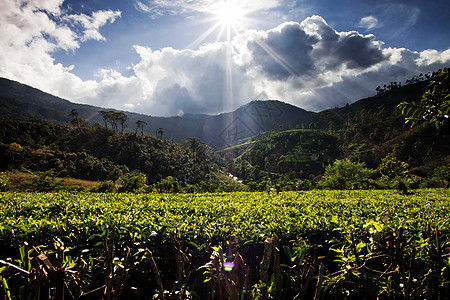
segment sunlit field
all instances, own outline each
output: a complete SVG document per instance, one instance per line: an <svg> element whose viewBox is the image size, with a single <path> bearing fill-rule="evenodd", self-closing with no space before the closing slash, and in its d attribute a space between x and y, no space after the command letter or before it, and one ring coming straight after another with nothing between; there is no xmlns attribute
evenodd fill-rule
<svg viewBox="0 0 450 300"><path fill-rule="evenodd" d="M20 290L26 294L86 296L96 298L102 295L129 297L158 295L167 298L242 298L273 297L277 298L312 297L319 292L323 298L348 296L393 297L434 298L449 291L449 242L450 191L443 189L414 190L410 195L401 195L396 191L331 191L285 192L278 195L265 193L180 194L12 193L2 193L0 197L1 271L5 296Z"/></svg>

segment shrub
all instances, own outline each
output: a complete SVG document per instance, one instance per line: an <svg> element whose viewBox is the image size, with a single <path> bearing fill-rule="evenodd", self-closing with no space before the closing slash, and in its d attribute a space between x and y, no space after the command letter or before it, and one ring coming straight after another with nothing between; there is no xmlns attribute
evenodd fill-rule
<svg viewBox="0 0 450 300"><path fill-rule="evenodd" d="M328 189L367 189L372 188L374 184L371 179L376 170L366 168L364 163L352 163L350 160L346 159L344 160L336 160L333 164L326 167L324 175L322 179L319 183L320 187Z"/></svg>
<svg viewBox="0 0 450 300"><path fill-rule="evenodd" d="M92 189L93 192L98 192L102 193L113 192L116 190L116 187L114 182L110 180L106 180L108 181L103 181L101 182Z"/></svg>
<svg viewBox="0 0 450 300"><path fill-rule="evenodd" d="M120 185L119 190L121 192L135 192L144 187L145 183L147 182L147 178L146 175L138 171L134 171L130 173L128 173L119 178L117 182Z"/></svg>
<svg viewBox="0 0 450 300"><path fill-rule="evenodd" d="M6 188L7 190L9 180L6 172L0 172L0 191L6 191Z"/></svg>
<svg viewBox="0 0 450 300"><path fill-rule="evenodd" d="M175 193L180 191L181 189L180 182L175 178L171 176L169 176L157 183L157 189L161 192L173 192Z"/></svg>

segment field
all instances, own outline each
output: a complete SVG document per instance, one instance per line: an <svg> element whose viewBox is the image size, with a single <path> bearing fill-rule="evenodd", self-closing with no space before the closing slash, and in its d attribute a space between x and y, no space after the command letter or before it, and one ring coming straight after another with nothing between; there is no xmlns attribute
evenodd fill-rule
<svg viewBox="0 0 450 300"><path fill-rule="evenodd" d="M182 194L20 193L0 193L0 260L1 298L18 299L22 296L97 299L145 299L154 296L169 299L245 299L359 298L446 298L450 293L450 230L450 191L442 189L414 190L406 196L394 191L328 191L288 192L277 195L265 193Z"/></svg>

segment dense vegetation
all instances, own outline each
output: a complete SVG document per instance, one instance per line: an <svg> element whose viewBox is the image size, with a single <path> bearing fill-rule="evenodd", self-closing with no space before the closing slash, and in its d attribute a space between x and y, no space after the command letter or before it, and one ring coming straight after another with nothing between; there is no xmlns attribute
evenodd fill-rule
<svg viewBox="0 0 450 300"><path fill-rule="evenodd" d="M70 124L55 124L36 119L20 120L0 118L0 296L5 299L50 298L120 299L158 297L162 299L247 299L366 298L370 299L415 298L437 299L448 297L450 290L449 189L450 171L449 96L450 78L446 69L421 80L402 86L397 83L378 89L379 96L344 107L322 112L320 120L306 124L290 123L286 129L280 124L268 131L216 152L196 138L190 138L178 143L163 139L165 130L160 127L154 136L143 131L147 121L137 120L135 130L125 130L129 120L125 112L99 111L104 123L91 125L74 110L67 112L71 119ZM307 113L309 120L315 120L314 113ZM400 102L410 95L410 102Z"/></svg>
<svg viewBox="0 0 450 300"><path fill-rule="evenodd" d="M290 299L313 298L314 294L320 294L324 298L414 298L445 298L450 291L449 191L442 189L418 190L407 196L394 191L321 191L281 193L277 195L264 193L249 193L165 195L150 194L36 193L2 193L0 200L0 272L3 282L2 297L37 296L61 297L62 292L68 298L86 295L85 298L98 299L102 294L107 299L147 297L160 293L160 298L231 299L281 298Z"/></svg>
<svg viewBox="0 0 450 300"><path fill-rule="evenodd" d="M19 170L36 176L22 184L14 184L15 180L9 180L9 190L51 190L58 186L59 178L71 177L102 182L97 191L113 191L119 189L123 191L226 191L245 189L252 191L275 190L306 190L318 187L336 189L385 188L448 187L450 178L450 139L448 119L450 107L449 95L450 83L448 69L413 79L402 87L398 82L378 90L379 94L372 98L362 100L350 105L321 112L318 122L292 124L296 114L308 116L305 120L314 120L314 116L294 107L280 107L271 102L249 105L241 109L239 117L250 116L264 108L286 119L286 130L281 123L275 129L257 135L233 146L216 152L196 138L190 138L177 144L164 138L165 128L159 128L155 136L145 132L147 121L139 120L130 125L128 115L123 112L101 110L96 113L102 117L103 123L90 124L74 109L66 113L71 120L70 125L59 125L36 119L22 120L0 119L0 171L10 171ZM384 171L386 163L403 166L387 176ZM335 184L349 178L353 181L347 184ZM5 175L11 179L19 177L9 173ZM124 130L135 125L135 130ZM341 172L332 171L339 166Z"/></svg>
<svg viewBox="0 0 450 300"><path fill-rule="evenodd" d="M329 185L319 182L319 186L331 188L380 188L397 185L414 187L421 186L448 187L450 178L450 127L448 123L450 112L450 81L447 69L426 76L427 81L413 80L403 87L398 84L388 90L383 89L380 95L353 105L321 112L322 121L288 130L274 130L265 134L261 134L238 145L218 151L226 161L228 170L244 180L246 184L255 189L260 189L263 182L275 182L283 189L307 189L315 186L327 169L331 171L331 164L345 161L351 162L341 166L349 170L353 168L356 176L344 176L336 181L348 180L352 177L354 184L344 185ZM402 165L402 168L397 168L387 176L383 170L389 159L393 165ZM371 169L363 176L358 176L366 167ZM332 179L329 174L325 174L328 179ZM408 98L410 102L402 101Z"/></svg>
<svg viewBox="0 0 450 300"><path fill-rule="evenodd" d="M35 173L37 178L42 177L49 180L53 177L71 177L99 181L116 181L120 179L127 181L140 176L145 176L145 182L131 190L137 190L145 184L152 184L169 181L186 189L194 189L202 187L206 190L212 185L214 189L225 189L234 181L226 177L214 161L215 157L210 149L196 139L192 138L182 143L175 143L153 136L119 132L99 126L92 128L79 128L67 125L60 125L43 122L39 120L21 121L0 119L0 169L7 170L22 170ZM130 173L137 175L130 178ZM47 188L44 183L40 188Z"/></svg>

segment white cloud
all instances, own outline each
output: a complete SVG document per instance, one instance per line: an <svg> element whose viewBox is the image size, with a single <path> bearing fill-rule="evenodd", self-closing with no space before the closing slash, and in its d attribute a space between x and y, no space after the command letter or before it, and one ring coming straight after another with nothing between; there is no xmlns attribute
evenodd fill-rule
<svg viewBox="0 0 450 300"><path fill-rule="evenodd" d="M153 17L170 14L179 14L197 12L211 12L217 5L218 1L214 0L200 0L196 1L174 0L134 0L135 5L134 5L137 10L150 14ZM230 0L236 4L239 8L249 13L260 11L265 11L285 5L290 2L283 0L262 0L258 1L246 0Z"/></svg>
<svg viewBox="0 0 450 300"><path fill-rule="evenodd" d="M373 16L366 16L361 19L357 26L360 27L364 28L368 30L378 27L379 27L379 22L377 18Z"/></svg>
<svg viewBox="0 0 450 300"><path fill-rule="evenodd" d="M121 11L98 11L92 13L92 17L84 14L76 15L70 15L65 17L64 20L72 23L73 24L80 24L82 27L83 34L79 37L82 42L92 39L93 40L106 40L99 31L100 27L105 26L108 22L113 23L117 18L121 16Z"/></svg>
<svg viewBox="0 0 450 300"><path fill-rule="evenodd" d="M158 50L136 44L134 48L139 56L139 62L132 66L134 76L125 76L115 70L99 70L94 80L84 81L72 73L73 66L64 66L54 60L52 54L57 50L75 51L88 39L104 41L100 30L105 24L114 22L120 16L120 12L108 11L94 12L90 15L69 15L61 10L61 1L46 0L41 7L35 2L0 1L0 76L22 82L67 99L78 102L157 115L175 115L178 111L206 113L217 113L234 109L263 94L265 98L283 100L306 109L319 110L344 104L374 94L376 85L396 81L404 81L416 74L436 70L450 63L450 49L446 51L427 50L420 53L400 48L386 48L372 35L363 35L355 31L339 32L332 27L320 16L313 16L301 22L287 22L267 31L247 31L237 36L230 42L206 44L196 50L179 50L168 47ZM152 10L151 4L173 8L178 1L160 0L144 4ZM260 2L267 7L280 2L267 0ZM212 0L194 2L198 5L208 5ZM191 9L192 2L187 2L185 9Z"/></svg>
<svg viewBox="0 0 450 300"><path fill-rule="evenodd" d="M0 76L19 81L33 86L61 97L68 97L72 99L79 99L77 95L94 93L99 84L93 81L83 81L72 73L73 66L64 66L54 61L52 54L57 50L73 51L80 47L81 43L89 39L105 40L99 32L100 27L120 16L120 12L104 11L94 12L92 16L80 15L66 15L61 9L62 0L43 0L41 1L0 1L0 64Z"/></svg>
<svg viewBox="0 0 450 300"><path fill-rule="evenodd" d="M419 57L416 59L416 63L420 66L429 65L438 63L442 63L445 64L445 63L450 61L450 49L447 50L443 52L436 51L438 50L429 49L424 51L420 53Z"/></svg>
<svg viewBox="0 0 450 300"><path fill-rule="evenodd" d="M424 62L422 67L418 65L417 60L427 54L413 52L406 49L390 48L383 48L383 44L372 35L363 35L356 32L339 32L329 26L321 16L314 16L306 19L301 23L289 22L267 31L249 31L236 37L231 44L225 43L207 44L197 50L178 50L171 48L153 50L147 47L134 46L140 57L140 62L134 66L135 75L141 86L141 98L135 97L133 110L159 115L175 115L177 111L209 113L216 113L233 109L248 102L260 94L264 94L273 99L283 100L307 109L318 110L345 104L374 94L376 85L392 81L400 81L408 79L417 72L431 71L439 67L437 60ZM447 53L442 52L439 59L440 63L448 62Z"/></svg>
<svg viewBox="0 0 450 300"><path fill-rule="evenodd" d="M149 48L138 46L134 47L142 59L134 68L135 75L143 82L146 99L140 100L140 110L158 114L173 114L180 109L186 112L192 112L215 113L219 111L234 109L238 105L244 104L246 100L251 96L253 91L248 91L247 86L251 86L249 79L233 59L231 46L225 43L207 44L196 51L190 50L178 50L171 48L165 48L154 52ZM236 99L242 102L235 103Z"/></svg>

